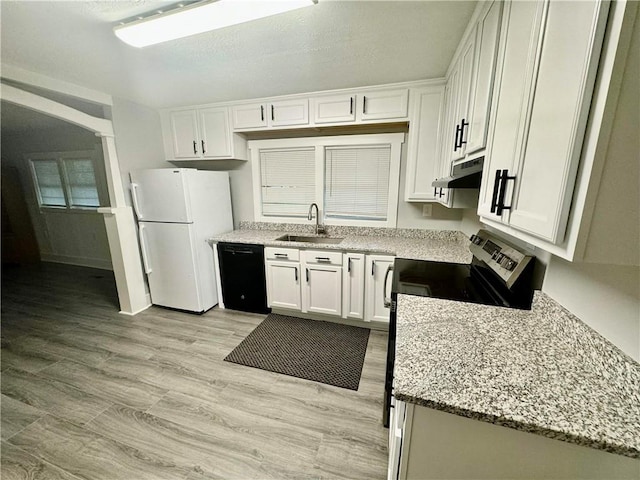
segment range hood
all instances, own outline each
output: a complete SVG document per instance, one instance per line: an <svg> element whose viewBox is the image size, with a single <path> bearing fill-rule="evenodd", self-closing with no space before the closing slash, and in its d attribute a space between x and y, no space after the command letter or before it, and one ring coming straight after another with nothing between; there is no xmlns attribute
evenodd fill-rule
<svg viewBox="0 0 640 480"><path fill-rule="evenodd" d="M481 177L484 160L484 156L483 156L454 165L451 176L439 179L432 182L432 186L438 188L465 188L472 189L479 188L481 183Z"/></svg>

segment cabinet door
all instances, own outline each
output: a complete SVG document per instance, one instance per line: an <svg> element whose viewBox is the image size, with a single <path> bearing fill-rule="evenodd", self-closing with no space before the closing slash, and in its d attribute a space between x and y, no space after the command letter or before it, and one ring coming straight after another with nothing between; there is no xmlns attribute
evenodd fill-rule
<svg viewBox="0 0 640 480"><path fill-rule="evenodd" d="M457 129L459 125L460 132L455 138L456 132L454 128L454 138L458 139L457 146L454 144L451 160L454 161L464 158L465 154L465 146L468 135L469 128L469 120L468 115L471 84L474 64L475 42L475 35L471 35L464 47L459 62L457 91L456 112L453 118Z"/></svg>
<svg viewBox="0 0 640 480"><path fill-rule="evenodd" d="M366 293L365 316L365 321L389 322L390 309L384 305L385 297L390 299L390 290L392 277L391 271L387 276L387 272L394 262L394 257L377 255L366 255ZM385 285L385 277L387 280L387 285Z"/></svg>
<svg viewBox="0 0 640 480"><path fill-rule="evenodd" d="M277 308L277 307L297 310L301 310L300 264L296 262L282 262L266 261L267 277L267 284L268 306Z"/></svg>
<svg viewBox="0 0 640 480"><path fill-rule="evenodd" d="M274 102L269 105L269 126L306 125L309 123L308 106L308 99L297 99L294 100Z"/></svg>
<svg viewBox="0 0 640 480"><path fill-rule="evenodd" d="M199 158L201 153L199 143L197 114L195 110L181 110L179 111L170 112L170 121L171 135L174 153L175 158Z"/></svg>
<svg viewBox="0 0 640 480"><path fill-rule="evenodd" d="M494 1L481 17L478 23L476 34L476 57L471 92L471 97L469 101L469 119L468 134L466 138L465 153L468 155L486 147L488 122L496 60L502 7L502 2Z"/></svg>
<svg viewBox="0 0 640 480"><path fill-rule="evenodd" d="M267 108L266 104L253 104L237 105L232 107L233 129L250 129L267 127Z"/></svg>
<svg viewBox="0 0 640 480"><path fill-rule="evenodd" d="M581 151L600 50L608 3L591 0L576 3L550 2L546 18L536 74L535 93L530 108L528 129L515 174L515 184L509 219L510 226L553 243L560 243L564 237Z"/></svg>
<svg viewBox="0 0 640 480"><path fill-rule="evenodd" d="M356 253L344 253L343 276L343 302L342 317L349 318L364 320L365 280L365 255Z"/></svg>
<svg viewBox="0 0 640 480"><path fill-rule="evenodd" d="M356 99L355 94L347 95L343 94L341 95L334 95L317 97L312 100L313 104L314 118L315 123L319 124L326 123L355 122L355 101Z"/></svg>
<svg viewBox="0 0 640 480"><path fill-rule="evenodd" d="M304 273L305 277L305 284L303 288L303 312L312 312L340 316L342 313L342 270L341 266L313 264L306 264Z"/></svg>
<svg viewBox="0 0 640 480"><path fill-rule="evenodd" d="M435 201L434 189L431 184L440 174L439 140L444 118L444 86L435 86L411 90L412 99L407 158L407 170L405 190L405 201Z"/></svg>
<svg viewBox="0 0 640 480"><path fill-rule="evenodd" d="M504 221L506 214L497 217L495 206L498 196L500 183L497 176L503 169L513 173L514 161L519 155L524 139L527 107L533 86L533 76L536 59L536 53L545 6L545 2L511 2L505 4L504 9L500 51L495 85L496 91L492 105L491 136L483 170L478 209L478 215L490 218L495 221ZM541 198L547 193L543 190L538 193Z"/></svg>
<svg viewBox="0 0 640 480"><path fill-rule="evenodd" d="M396 90L390 90L370 92L365 93L359 96L359 119L363 121L372 120L403 118L407 117L408 111L408 89L400 89Z"/></svg>
<svg viewBox="0 0 640 480"><path fill-rule="evenodd" d="M209 108L200 110L199 109L200 129L201 134L200 147L204 158L228 158L232 156L231 131L229 124L227 108Z"/></svg>

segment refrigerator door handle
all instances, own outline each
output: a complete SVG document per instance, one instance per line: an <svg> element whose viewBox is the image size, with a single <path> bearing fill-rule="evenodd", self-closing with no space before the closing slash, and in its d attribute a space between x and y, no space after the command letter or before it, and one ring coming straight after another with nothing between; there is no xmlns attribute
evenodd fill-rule
<svg viewBox="0 0 640 480"><path fill-rule="evenodd" d="M134 210L138 219L142 219L143 217L139 206L137 194L137 189L139 185L136 183L131 182L131 189L133 204Z"/></svg>
<svg viewBox="0 0 640 480"><path fill-rule="evenodd" d="M139 225L139 236L141 249L142 257L145 273L148 274L152 273L152 268L150 268L146 248L144 236L144 229L147 228L143 225Z"/></svg>

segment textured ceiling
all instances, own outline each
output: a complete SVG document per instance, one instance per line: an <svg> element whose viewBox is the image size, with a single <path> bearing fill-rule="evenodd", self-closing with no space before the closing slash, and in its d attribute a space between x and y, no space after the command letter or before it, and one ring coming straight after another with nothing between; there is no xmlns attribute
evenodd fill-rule
<svg viewBox="0 0 640 480"><path fill-rule="evenodd" d="M253 22L141 49L128 46L115 37L111 29L120 20L176 2L146 1L5 1L0 1L1 41L1 62L88 87L153 107L166 107L368 85L438 77L444 74L474 8L476 2L456 1L320 1L317 5Z"/></svg>

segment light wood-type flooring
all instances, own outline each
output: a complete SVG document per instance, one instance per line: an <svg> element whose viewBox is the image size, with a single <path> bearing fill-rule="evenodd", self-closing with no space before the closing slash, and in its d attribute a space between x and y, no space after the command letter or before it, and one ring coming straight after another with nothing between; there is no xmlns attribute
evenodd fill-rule
<svg viewBox="0 0 640 480"><path fill-rule="evenodd" d="M182 479L385 478L387 463L387 431L381 425L386 333L371 331L361 382L357 392L225 362L224 358L265 316L215 308L201 316L153 307L133 317L119 315L112 272L52 264L30 268L7 267L2 270L1 444L2 479Z"/></svg>

